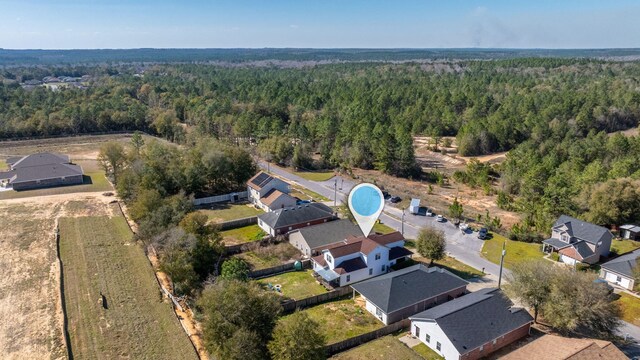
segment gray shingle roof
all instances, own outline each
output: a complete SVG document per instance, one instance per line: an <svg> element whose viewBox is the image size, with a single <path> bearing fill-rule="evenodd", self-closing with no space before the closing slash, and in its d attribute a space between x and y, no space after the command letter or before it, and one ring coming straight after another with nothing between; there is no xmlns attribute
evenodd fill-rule
<svg viewBox="0 0 640 360"><path fill-rule="evenodd" d="M264 214L258 216L258 218L272 228L276 229L321 219L328 219L334 216L332 209L325 205L320 203L312 203L288 208L280 209Z"/></svg>
<svg viewBox="0 0 640 360"><path fill-rule="evenodd" d="M300 229L299 231L306 242L311 249L318 248L339 242L344 240L350 236L363 236L362 232L359 227L347 219L343 219L312 226Z"/></svg>
<svg viewBox="0 0 640 360"><path fill-rule="evenodd" d="M640 249L628 253L620 256L601 265L602 268L606 269L631 278L633 277L633 270L636 265L636 261L640 256Z"/></svg>
<svg viewBox="0 0 640 360"><path fill-rule="evenodd" d="M533 321L531 315L523 309L512 308L513 304L509 298L501 291L495 288L487 288L458 298L410 317L412 320L435 321L455 347L460 354L464 354L492 340L519 328Z"/></svg>
<svg viewBox="0 0 640 360"><path fill-rule="evenodd" d="M580 255L584 259L594 255L594 251L592 250L591 249L585 241L581 241L577 243L572 244L576 250Z"/></svg>
<svg viewBox="0 0 640 360"><path fill-rule="evenodd" d="M388 314L441 294L467 285L467 282L453 274L443 269L436 267L427 268L426 266L419 264L401 270L395 271L352 285L354 289L365 297L383 311Z"/></svg>
<svg viewBox="0 0 640 360"><path fill-rule="evenodd" d="M70 163L69 156L61 154L55 153L48 153L40 153L28 155L12 163L11 166L14 169L37 166L55 164L65 164ZM16 159L10 159L12 161Z"/></svg>
<svg viewBox="0 0 640 360"><path fill-rule="evenodd" d="M47 165L43 165L26 167L20 167L14 170L17 176L10 182L13 184L37 180L42 180L73 176L82 175L83 173L82 169L79 165L65 164L51 164Z"/></svg>
<svg viewBox="0 0 640 360"><path fill-rule="evenodd" d="M606 238L613 238L613 236L609 230L603 227L580 220L566 215L561 215L554 225L554 228L559 226L566 225L571 236L581 239L593 244L597 244L597 242Z"/></svg>
<svg viewBox="0 0 640 360"><path fill-rule="evenodd" d="M550 245L557 249L561 249L570 246L570 244L564 242L558 239L554 238L550 238L545 240L542 243Z"/></svg>
<svg viewBox="0 0 640 360"><path fill-rule="evenodd" d="M635 225L631 224L627 224L627 225L620 226L620 229L630 230L629 231L637 233L640 232L640 226Z"/></svg>

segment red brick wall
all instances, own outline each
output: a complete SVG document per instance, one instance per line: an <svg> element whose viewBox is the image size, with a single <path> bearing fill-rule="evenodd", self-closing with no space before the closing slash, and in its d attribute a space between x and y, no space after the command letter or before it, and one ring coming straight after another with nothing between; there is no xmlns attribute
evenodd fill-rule
<svg viewBox="0 0 640 360"><path fill-rule="evenodd" d="M492 341L485 343L481 352L480 347L460 356L460 360L475 360L487 356L492 353L499 349L516 341L528 335L529 334L530 324L527 324L497 339L495 346Z"/></svg>

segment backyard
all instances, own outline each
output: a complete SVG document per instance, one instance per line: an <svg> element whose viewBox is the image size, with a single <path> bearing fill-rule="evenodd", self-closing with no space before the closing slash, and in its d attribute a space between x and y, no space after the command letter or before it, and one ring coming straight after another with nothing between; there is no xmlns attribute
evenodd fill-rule
<svg viewBox="0 0 640 360"><path fill-rule="evenodd" d="M616 239L612 240L611 251L612 252L618 255L621 255L634 250L640 248L640 242L632 240L627 239L623 239L619 240Z"/></svg>
<svg viewBox="0 0 640 360"><path fill-rule="evenodd" d="M490 238L484 241L484 244L482 250L482 256L488 260L496 264L500 264L501 258L501 254L503 245L506 240L506 254L504 260L504 265L506 268L510 268L519 263L543 258L544 254L541 249L541 245L537 243L528 243L510 240L496 233L490 233Z"/></svg>
<svg viewBox="0 0 640 360"><path fill-rule="evenodd" d="M325 334L327 343L328 344L337 342L359 335L381 328L384 325L363 308L357 305L353 299L346 299L319 305L303 310L310 318L319 323L321 331Z"/></svg>
<svg viewBox="0 0 640 360"><path fill-rule="evenodd" d="M280 265L284 263L298 260L302 257L297 249L287 242L284 242L276 245L264 246L254 246L251 250L234 256L242 259L249 263L251 270L259 270Z"/></svg>
<svg viewBox="0 0 640 360"><path fill-rule="evenodd" d="M419 360L424 359L418 353L408 347L392 335L388 335L364 344L344 352L337 354L330 358L332 360L358 360L381 359L414 360ZM433 358L424 358L428 360Z"/></svg>
<svg viewBox="0 0 640 360"><path fill-rule="evenodd" d="M298 300L309 297L322 294L328 291L313 278L311 269L304 271L295 271L260 279L257 282L266 287L268 284L281 286L282 295L287 298Z"/></svg>
<svg viewBox="0 0 640 360"><path fill-rule="evenodd" d="M70 344L74 358L168 358L197 359L195 352L179 323L169 302L163 299L152 269L141 247L133 241L133 236L123 216L91 216L72 218L65 217L60 219L60 250L63 267L64 291L67 313Z"/></svg>
<svg viewBox="0 0 640 360"><path fill-rule="evenodd" d="M222 231L221 234L224 240L225 245L234 245L259 240L263 238L267 234L257 225L252 225L229 230Z"/></svg>
<svg viewBox="0 0 640 360"><path fill-rule="evenodd" d="M623 292L619 293L620 297L616 302L618 303L622 312L622 320L626 321L640 327L640 299L632 295Z"/></svg>
<svg viewBox="0 0 640 360"><path fill-rule="evenodd" d="M208 216L210 222L218 223L238 219L256 216L265 213L250 204L218 204L220 205L215 205L210 209L203 209L198 211Z"/></svg>

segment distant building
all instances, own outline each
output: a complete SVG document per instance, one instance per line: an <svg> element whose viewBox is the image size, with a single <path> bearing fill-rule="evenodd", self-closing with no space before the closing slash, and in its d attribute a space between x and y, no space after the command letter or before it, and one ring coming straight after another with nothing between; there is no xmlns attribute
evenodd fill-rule
<svg viewBox="0 0 640 360"><path fill-rule="evenodd" d="M278 209L258 216L258 223L259 227L272 236L284 235L290 231L335 220L336 216L331 208L321 203L310 203L297 206Z"/></svg>
<svg viewBox="0 0 640 360"><path fill-rule="evenodd" d="M624 360L629 358L609 341L595 339L581 338L569 338L547 334L509 353L501 358L503 360L527 360L541 358L548 360L587 360L589 359Z"/></svg>
<svg viewBox="0 0 640 360"><path fill-rule="evenodd" d="M7 188L10 187L17 191L41 188L82 184L83 182L83 171L81 167L71 163L69 157L65 155L53 153L39 153L20 157L8 158L7 163L11 169L0 173L0 186Z"/></svg>
<svg viewBox="0 0 640 360"><path fill-rule="evenodd" d="M510 299L500 290L496 288L486 288L463 296L427 310L411 317L411 334L447 360L473 360L485 357L499 349L528 335L533 318L527 311L521 308L514 307Z"/></svg>
<svg viewBox="0 0 640 360"><path fill-rule="evenodd" d="M612 233L606 228L564 215L562 215L555 223L552 228L552 234L550 238L543 241L543 252L558 252L560 260L570 265L574 265L579 262L590 264L596 264L601 258L609 255L611 244L613 237Z"/></svg>
<svg viewBox="0 0 640 360"><path fill-rule="evenodd" d="M261 171L253 177L247 181L248 197L249 201L266 212L268 212L283 208L295 206L297 201L297 199L289 195L290 189L289 184L281 180Z"/></svg>
<svg viewBox="0 0 640 360"><path fill-rule="evenodd" d="M358 226L347 219L343 219L306 227L292 231L289 235L289 242L295 247L300 250L302 254L309 257L319 255L320 251L330 245L344 241L346 238L355 236L358 237L363 236L362 232Z"/></svg>
<svg viewBox="0 0 640 360"><path fill-rule="evenodd" d="M390 267L411 257L413 253L404 247L404 238L400 232L393 232L385 235L370 235L366 237L350 237L341 242L330 245L321 251L321 255L312 257L313 271L334 287L344 286L389 272Z"/></svg>
<svg viewBox="0 0 640 360"><path fill-rule="evenodd" d="M600 277L611 283L625 288L630 290L634 290L635 282L634 270L636 267L638 258L640 258L640 249L622 255L612 260L606 262L601 265Z"/></svg>
<svg viewBox="0 0 640 360"><path fill-rule="evenodd" d="M446 302L465 294L467 282L446 270L438 267L429 267L419 264L407 268L395 271L351 285L354 290L365 298L365 308L386 325L402 320L432 307Z"/></svg>

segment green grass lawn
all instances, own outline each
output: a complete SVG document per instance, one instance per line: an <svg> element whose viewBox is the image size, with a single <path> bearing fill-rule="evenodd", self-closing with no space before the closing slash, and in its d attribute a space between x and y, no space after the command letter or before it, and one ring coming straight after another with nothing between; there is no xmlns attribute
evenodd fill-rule
<svg viewBox="0 0 640 360"><path fill-rule="evenodd" d="M386 234L397 231L396 229L390 227L385 224L378 222L375 225L374 223L373 231L377 233Z"/></svg>
<svg viewBox="0 0 640 360"><path fill-rule="evenodd" d="M616 301L619 305L622 311L622 319L637 326L640 326L640 300L634 296L626 293L620 293L620 298Z"/></svg>
<svg viewBox="0 0 640 360"><path fill-rule="evenodd" d="M279 284L281 285L282 293L285 297L297 300L325 293L328 291L313 278L311 269L305 271L295 271L265 278L258 280L257 282L265 286L268 284L274 285Z"/></svg>
<svg viewBox="0 0 640 360"><path fill-rule="evenodd" d="M425 344L424 343L420 343L412 348L412 350L416 352L422 359L431 360L444 360L444 358L443 357L439 355Z"/></svg>
<svg viewBox="0 0 640 360"><path fill-rule="evenodd" d="M67 186L21 191L6 191L0 192L0 200L7 199L21 198L42 196L63 194L89 192L111 191L115 190L113 188L106 178L103 171L85 171L84 184Z"/></svg>
<svg viewBox="0 0 640 360"><path fill-rule="evenodd" d="M347 351L337 354L330 358L333 360L355 360L384 359L411 360L419 360L423 358L393 336L389 335L369 342Z"/></svg>
<svg viewBox="0 0 640 360"><path fill-rule="evenodd" d="M381 328L384 325L363 308L356 305L353 299L347 299L323 304L302 310L320 325L320 329L325 335L328 344L337 342Z"/></svg>
<svg viewBox="0 0 640 360"><path fill-rule="evenodd" d="M320 182L329 180L329 179L333 178L335 174L334 171L319 171L317 172L294 172L292 173L296 175L307 180Z"/></svg>
<svg viewBox="0 0 640 360"><path fill-rule="evenodd" d="M296 197L302 200L313 200L317 202L323 202L331 200L315 192L305 188L292 186L291 191L289 195Z"/></svg>
<svg viewBox="0 0 640 360"><path fill-rule="evenodd" d="M225 245L232 245L244 243L262 239L266 234L259 226L254 224L254 225L247 226L229 230L222 231L221 234L224 240Z"/></svg>
<svg viewBox="0 0 640 360"><path fill-rule="evenodd" d="M505 267L510 268L519 263L531 260L542 259L544 255L541 248L541 244L535 243L529 243L514 241L508 239L496 233L491 233L492 237L489 239L485 240L482 250L482 256L496 264L500 264L501 253L503 244L506 240L506 246Z"/></svg>
<svg viewBox="0 0 640 360"><path fill-rule="evenodd" d="M636 249L640 248L640 242L632 240L626 239L619 240L616 239L612 240L611 251L619 255L636 250Z"/></svg>
<svg viewBox="0 0 640 360"><path fill-rule="evenodd" d="M255 216L265 213L252 205L246 204L220 204L211 209L197 210L200 212L208 216L209 220L215 223Z"/></svg>
<svg viewBox="0 0 640 360"><path fill-rule="evenodd" d="M0 171L7 170L9 168L8 164L7 164L5 159L0 159Z"/></svg>
<svg viewBox="0 0 640 360"><path fill-rule="evenodd" d="M60 218L60 254L63 265L64 289L71 349L76 359L93 358L113 359L117 358L180 359L197 359L194 349L176 317L169 302L163 300L152 269L142 249L133 239L133 235L123 217L91 216L92 217ZM104 309L100 300L100 292L106 297L108 309Z"/></svg>

